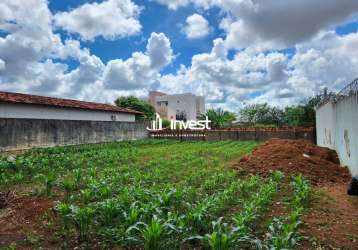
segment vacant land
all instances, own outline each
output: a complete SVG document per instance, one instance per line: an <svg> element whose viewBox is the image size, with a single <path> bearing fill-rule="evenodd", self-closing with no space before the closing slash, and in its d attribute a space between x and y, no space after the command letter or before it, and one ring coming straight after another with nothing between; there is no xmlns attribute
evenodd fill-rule
<svg viewBox="0 0 358 250"><path fill-rule="evenodd" d="M244 174L232 167L233 162L239 162L241 157L250 153L258 144L254 142L192 142L180 143L173 141L138 141L108 144L76 146L29 151L16 157L6 156L0 159L0 183L2 195L0 203L0 247L7 249L71 249L75 248L108 249L252 249L260 248L289 249L298 246L301 219L315 220L306 215L311 206L311 187L302 176L284 176L283 172L275 171L262 177L250 174ZM316 239L301 244L319 244ZM321 202L315 193L313 201ZM312 230L303 227L310 236Z"/></svg>

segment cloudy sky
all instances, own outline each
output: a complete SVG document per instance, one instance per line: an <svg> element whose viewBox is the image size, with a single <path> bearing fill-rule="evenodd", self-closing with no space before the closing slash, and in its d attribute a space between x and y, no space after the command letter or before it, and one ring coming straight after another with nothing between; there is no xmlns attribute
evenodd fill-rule
<svg viewBox="0 0 358 250"><path fill-rule="evenodd" d="M358 76L358 0L146 0L48 0L1 0L0 5L0 90L104 102L112 102L117 96L133 94L144 98L150 90L158 90L170 93L190 92L205 96L209 106L226 108L235 111L247 103L269 103L282 106L298 103L303 99L317 93L324 87L337 91Z"/></svg>

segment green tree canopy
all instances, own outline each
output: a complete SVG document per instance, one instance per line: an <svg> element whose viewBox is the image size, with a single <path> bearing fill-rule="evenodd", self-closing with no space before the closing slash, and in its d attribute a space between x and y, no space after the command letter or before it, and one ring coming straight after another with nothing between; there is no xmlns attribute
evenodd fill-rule
<svg viewBox="0 0 358 250"><path fill-rule="evenodd" d="M240 122L246 126L259 126L263 125L268 126L301 126L308 127L315 126L316 121L315 114L315 107L322 101L326 98L331 98L335 96L333 92L325 94L320 94L313 97L307 99L298 105L294 105L281 109L277 107L271 106L266 103L249 105L240 110Z"/></svg>
<svg viewBox="0 0 358 250"><path fill-rule="evenodd" d="M228 111L225 111L221 109L213 110L215 109L210 109L205 112L207 113L202 114L197 118L201 119L205 119L206 115L211 122L211 124L210 124L212 128L221 128L232 127L232 123L236 120L236 114Z"/></svg>
<svg viewBox="0 0 358 250"><path fill-rule="evenodd" d="M126 96L121 96L115 100L115 104L120 107L129 108L133 110L142 112L145 114L143 115L138 115L137 118L141 120L150 120L154 119L155 114L155 110L153 106L148 102L144 100L142 100L134 96L130 96L124 97Z"/></svg>
<svg viewBox="0 0 358 250"><path fill-rule="evenodd" d="M271 106L266 103L262 104L257 104L249 105L240 110L240 120L241 122L250 126L257 125L269 125L280 126L282 123L283 118L284 114L282 110L276 107Z"/></svg>

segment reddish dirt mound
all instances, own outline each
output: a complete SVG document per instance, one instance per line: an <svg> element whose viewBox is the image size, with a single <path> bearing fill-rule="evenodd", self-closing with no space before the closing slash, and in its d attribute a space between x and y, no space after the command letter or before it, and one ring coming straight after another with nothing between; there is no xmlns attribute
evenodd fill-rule
<svg viewBox="0 0 358 250"><path fill-rule="evenodd" d="M339 166L339 161L336 152L326 148L321 148L306 140L295 140L271 139L254 150L251 155L243 157L240 162L234 165L235 168L247 174L247 173L258 174L265 177L269 175L273 171L277 170L281 171L287 175L294 175L301 174L309 180L314 185L338 183L348 183L350 179L349 171L345 168Z"/></svg>

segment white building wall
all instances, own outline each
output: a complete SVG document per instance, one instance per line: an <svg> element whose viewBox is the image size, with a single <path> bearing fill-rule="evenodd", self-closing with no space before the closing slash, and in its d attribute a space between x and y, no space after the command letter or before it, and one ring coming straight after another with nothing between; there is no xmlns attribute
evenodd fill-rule
<svg viewBox="0 0 358 250"><path fill-rule="evenodd" d="M201 96L197 97L196 96L197 108L197 113L198 115L206 113L205 112L205 98Z"/></svg>
<svg viewBox="0 0 358 250"><path fill-rule="evenodd" d="M316 113L317 123L317 143L319 146L328 147L336 150L342 165L348 166L353 176L358 176L358 102L358 93L340 100L336 103L328 103L318 108ZM329 140L329 135L326 131L331 131L331 140Z"/></svg>
<svg viewBox="0 0 358 250"><path fill-rule="evenodd" d="M335 150L335 119L336 121L335 113L335 109L333 103L329 102L317 109L316 113L316 117L317 139L317 144L320 146L329 148Z"/></svg>
<svg viewBox="0 0 358 250"><path fill-rule="evenodd" d="M0 118L11 118L34 119L66 120L101 121L113 121L111 116L116 115L116 121L129 122L135 122L135 114L102 111L76 109L55 107L38 105L20 104L4 103L0 103Z"/></svg>
<svg viewBox="0 0 358 250"><path fill-rule="evenodd" d="M189 94L168 95L160 96L156 97L156 102L167 102L168 104L166 107L167 115L167 119L175 119L176 117L177 111L184 111L186 114L188 120L196 120L198 114L206 112L205 111L205 101L203 97L198 97L192 94L188 93Z"/></svg>

